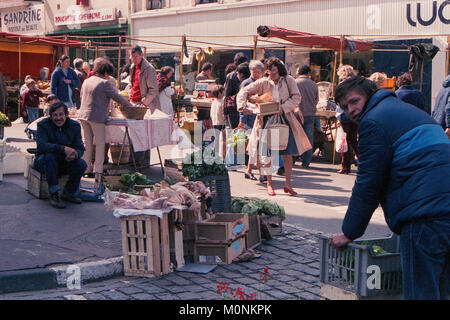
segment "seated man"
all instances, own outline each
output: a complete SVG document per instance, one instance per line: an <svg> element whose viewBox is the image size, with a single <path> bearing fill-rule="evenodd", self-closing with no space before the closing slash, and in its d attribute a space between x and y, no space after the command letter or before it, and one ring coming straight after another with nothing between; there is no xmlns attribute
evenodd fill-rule
<svg viewBox="0 0 450 320"><path fill-rule="evenodd" d="M74 203L81 204L81 199L75 196L79 187L80 181L87 166L85 161L81 159L85 149L82 141L81 128L80 124L72 119L68 118L68 108L63 102L56 102L50 106L49 113L49 117L44 119L38 123L37 136L37 155L34 164L35 169L45 174L47 180L51 206L58 208L65 208L64 200ZM58 175L65 173L69 175L69 179L60 197L59 192L61 188L58 183Z"/></svg>

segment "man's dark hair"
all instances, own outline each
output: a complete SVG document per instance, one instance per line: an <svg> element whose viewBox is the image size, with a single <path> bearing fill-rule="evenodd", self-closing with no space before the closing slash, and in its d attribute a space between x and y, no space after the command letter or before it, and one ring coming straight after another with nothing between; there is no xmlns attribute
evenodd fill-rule
<svg viewBox="0 0 450 320"><path fill-rule="evenodd" d="M235 70L236 70L237 66L233 63L231 63L227 65L225 69L225 75L226 75Z"/></svg>
<svg viewBox="0 0 450 320"><path fill-rule="evenodd" d="M106 58L97 58L94 62L94 68L93 70L94 74L99 74L97 75L104 76L105 74L112 75L114 72L114 68L111 62Z"/></svg>
<svg viewBox="0 0 450 320"><path fill-rule="evenodd" d="M249 78L251 74L250 71L248 62L244 62L239 65L238 66L236 70L239 73L243 74L245 79Z"/></svg>
<svg viewBox="0 0 450 320"><path fill-rule="evenodd" d="M406 73L401 74L398 78L396 82L397 86L400 87L404 85L412 85L413 81L411 74L408 72L404 72Z"/></svg>
<svg viewBox="0 0 450 320"><path fill-rule="evenodd" d="M174 68L170 66L165 66L161 68L160 73L162 75L167 76L170 72L174 72Z"/></svg>
<svg viewBox="0 0 450 320"><path fill-rule="evenodd" d="M239 52L235 54L233 61L236 66L240 65L241 63L248 62L248 59L243 52Z"/></svg>
<svg viewBox="0 0 450 320"><path fill-rule="evenodd" d="M311 71L310 67L306 65L303 66L298 69L298 75L306 75L310 73Z"/></svg>
<svg viewBox="0 0 450 320"><path fill-rule="evenodd" d="M204 64L203 65L201 70L203 71L212 70L213 66L213 64L209 62L207 62Z"/></svg>
<svg viewBox="0 0 450 320"><path fill-rule="evenodd" d="M45 101L49 104L53 104L51 102L55 100L58 100L58 97L54 94L49 94L46 99Z"/></svg>
<svg viewBox="0 0 450 320"><path fill-rule="evenodd" d="M372 81L363 77L353 76L343 81L336 87L335 94L335 101L339 104L341 99L349 92L355 90L369 99L378 89L377 85Z"/></svg>
<svg viewBox="0 0 450 320"><path fill-rule="evenodd" d="M143 53L142 48L138 45L134 46L131 50L132 55L134 53L144 54Z"/></svg>
<svg viewBox="0 0 450 320"><path fill-rule="evenodd" d="M79 58L75 58L77 59L74 59L73 64L76 69L78 69L82 68L83 62L84 62L83 59Z"/></svg>
<svg viewBox="0 0 450 320"><path fill-rule="evenodd" d="M265 65L266 69L269 70L274 66L276 66L278 70L279 75L281 76L285 76L287 75L287 71L283 62L277 57L270 57L270 58L266 60Z"/></svg>
<svg viewBox="0 0 450 320"><path fill-rule="evenodd" d="M215 98L218 98L219 94L223 92L224 92L225 89L223 85L216 85L213 90L212 93Z"/></svg>
<svg viewBox="0 0 450 320"><path fill-rule="evenodd" d="M67 116L68 114L68 108L64 103L60 102L56 102L52 104L51 103L49 110L49 115L51 116L53 112L54 112L58 109L62 107L64 108L64 111Z"/></svg>

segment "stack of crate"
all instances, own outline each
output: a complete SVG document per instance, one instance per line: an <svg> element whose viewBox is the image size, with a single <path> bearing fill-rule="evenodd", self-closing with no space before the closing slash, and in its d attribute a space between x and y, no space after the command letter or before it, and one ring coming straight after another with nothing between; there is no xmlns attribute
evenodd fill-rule
<svg viewBox="0 0 450 320"><path fill-rule="evenodd" d="M249 236L249 216L245 213L216 213L212 218L196 223L195 228L194 259L195 263L218 264L230 264L237 257L247 249L247 243L253 246L258 242L258 234Z"/></svg>

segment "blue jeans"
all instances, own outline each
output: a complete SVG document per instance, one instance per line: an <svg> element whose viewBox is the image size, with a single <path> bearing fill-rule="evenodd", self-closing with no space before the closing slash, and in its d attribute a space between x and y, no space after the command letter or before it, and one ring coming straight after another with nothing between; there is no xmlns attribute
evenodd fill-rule
<svg viewBox="0 0 450 320"><path fill-rule="evenodd" d="M304 116L304 119L303 128L308 138L311 145L313 147L314 130L315 116ZM311 159L312 159L313 149L311 149L301 154L302 160L302 166L306 167L310 165Z"/></svg>
<svg viewBox="0 0 450 320"><path fill-rule="evenodd" d="M39 118L39 108L37 107L27 107L26 109L28 116L28 123L31 123Z"/></svg>
<svg viewBox="0 0 450 320"><path fill-rule="evenodd" d="M444 300L450 298L450 217L444 217L409 223L403 227L400 238L400 245L403 275L403 292L405 300L422 300L429 299Z"/></svg>
<svg viewBox="0 0 450 320"><path fill-rule="evenodd" d="M37 155L34 164L35 169L40 172L45 174L48 185L48 192L51 194L57 192L61 189L58 183L58 177L64 174L68 174L69 178L67 183L65 186L65 191L70 194L75 194L78 190L81 179L87 167L86 162L82 159L76 159L70 162L65 161L65 156L61 154L49 153Z"/></svg>

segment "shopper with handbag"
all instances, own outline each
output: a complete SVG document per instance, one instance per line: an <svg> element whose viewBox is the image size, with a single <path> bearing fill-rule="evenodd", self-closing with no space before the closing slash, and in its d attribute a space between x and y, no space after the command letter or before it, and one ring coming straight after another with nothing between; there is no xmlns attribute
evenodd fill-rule
<svg viewBox="0 0 450 320"><path fill-rule="evenodd" d="M237 104L239 112L243 112L248 109L247 102L255 103L259 100L253 96L272 95L272 101L280 103L280 113L275 115L262 116L258 115L254 125L248 147L249 157L249 163L256 164L257 155L261 156L262 174L267 175L267 193L271 196L275 195L271 178L272 170L271 158L273 154L277 158L276 148L272 145L270 150L264 146L273 139L261 139L267 136L268 130L263 130L266 126L276 124L283 121L288 127L288 136L286 148L277 151L283 156L285 171L285 181L284 192L293 195L298 194L292 189L291 182L291 175L293 163L293 156L299 155L312 148L309 141L296 114L301 100L301 96L294 78L287 74L286 68L281 60L276 57L271 57L266 61L265 66L269 76L262 78L243 88L239 92L237 96Z"/></svg>

